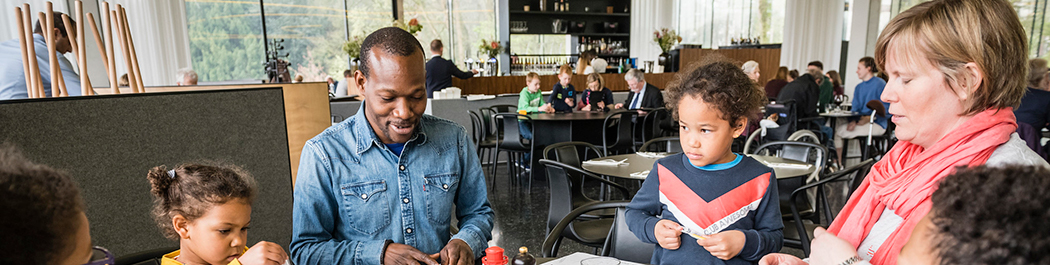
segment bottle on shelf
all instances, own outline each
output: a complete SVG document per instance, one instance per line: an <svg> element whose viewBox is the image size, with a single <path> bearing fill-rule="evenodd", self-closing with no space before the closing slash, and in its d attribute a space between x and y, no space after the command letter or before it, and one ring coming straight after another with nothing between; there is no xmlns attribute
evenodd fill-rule
<svg viewBox="0 0 1050 265"><path fill-rule="evenodd" d="M509 261L511 265L536 265L536 259L532 255L528 253L528 248L523 246L519 248L519 254Z"/></svg>

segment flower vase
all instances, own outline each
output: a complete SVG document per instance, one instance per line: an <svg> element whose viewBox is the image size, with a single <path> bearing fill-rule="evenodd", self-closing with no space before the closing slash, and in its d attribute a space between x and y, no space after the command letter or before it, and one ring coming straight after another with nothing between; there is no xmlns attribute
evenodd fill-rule
<svg viewBox="0 0 1050 265"><path fill-rule="evenodd" d="M658 65L663 66L665 66L667 62L670 57L670 55L665 51L660 54L658 58Z"/></svg>

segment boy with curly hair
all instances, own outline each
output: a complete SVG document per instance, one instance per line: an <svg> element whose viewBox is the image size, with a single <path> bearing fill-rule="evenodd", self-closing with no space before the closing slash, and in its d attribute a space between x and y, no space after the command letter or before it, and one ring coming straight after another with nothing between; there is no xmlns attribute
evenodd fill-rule
<svg viewBox="0 0 1050 265"><path fill-rule="evenodd" d="M1050 216L1047 207L1050 203L1050 170L1042 167L1024 166L991 167L979 166L967 169L960 168L957 172L944 178L932 196L932 208L926 216L919 221L898 257L898 264L972 264L976 265L991 264L1018 265L1023 264L1050 264L1050 226L1045 225Z"/></svg>
<svg viewBox="0 0 1050 265"><path fill-rule="evenodd" d="M657 161L637 194L627 208L626 216L628 227L642 241L656 244L651 263L656 264L753 264L766 254L777 251L782 247L783 231L776 179L772 170L756 160L731 151L732 140L743 133L750 115L767 101L764 92L751 85L751 81L741 69L732 63L719 61L709 63L677 75L668 90L667 108L680 123L680 141L683 153L670 156Z"/></svg>

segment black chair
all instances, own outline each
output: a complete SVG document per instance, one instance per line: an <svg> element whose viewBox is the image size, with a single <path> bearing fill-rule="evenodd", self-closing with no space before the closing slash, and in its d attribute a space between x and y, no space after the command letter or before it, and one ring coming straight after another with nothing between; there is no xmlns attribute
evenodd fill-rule
<svg viewBox="0 0 1050 265"><path fill-rule="evenodd" d="M468 109L468 115L470 116L472 125L471 129L472 133L472 139L476 146L476 152L479 157L479 161L484 165L494 163L489 157L496 147L498 143L497 139L486 136L488 136L485 130L484 121L478 113Z"/></svg>
<svg viewBox="0 0 1050 265"><path fill-rule="evenodd" d="M816 180L823 171L826 164L828 150L822 145L808 142L786 141L768 142L757 148L755 154L762 155L772 156L804 162L815 166L814 172L807 177L800 177L784 179L778 179L779 196L781 201L781 211L785 218L789 217L784 213L788 212L788 204L794 203L786 200L794 189ZM819 216L815 214L816 210L813 205L815 198L810 198L812 199L799 202L794 202L795 206L802 211L803 216L815 222L819 222Z"/></svg>
<svg viewBox="0 0 1050 265"><path fill-rule="evenodd" d="M803 217L795 203L789 203L790 206L791 220L784 223L784 245L788 247L801 248L807 257L810 253L810 241L813 237L813 230L818 226L823 227L830 223L833 219L832 212L825 191L825 185L830 182L843 181L843 178L850 177L854 179L862 179L874 163L874 159L868 159L856 165L851 166L839 171L834 172L823 177L818 181L804 185L794 190L789 197L789 202L800 202L799 197L808 193L809 190L814 189L817 196L818 204L821 206L816 214L819 217L811 223L804 223ZM822 210L827 223L820 222L820 210Z"/></svg>
<svg viewBox="0 0 1050 265"><path fill-rule="evenodd" d="M588 212L606 209L613 209L627 206L631 202L626 199L621 201L612 201L596 202L585 205L566 213L565 217L558 220L549 230L543 242L541 249L542 256L546 258L555 257L560 247L562 237L580 241L571 237L570 231L574 229L586 231L589 235L602 238L597 245L593 244L583 243L586 245L598 248L603 246L612 226L613 220L609 219L604 219L588 221L580 221L576 218ZM592 243L595 238L588 238Z"/></svg>
<svg viewBox="0 0 1050 265"><path fill-rule="evenodd" d="M524 154L532 154L534 149L534 145L532 140L522 138L519 129L518 121L528 123L531 127L532 119L527 116L514 113L498 113L494 116L502 122L499 128L503 139L497 145L495 151L495 158L502 151L507 153L508 161L507 159L508 171L513 178L518 179L523 175L528 178L528 191L531 191L532 177L532 159L524 159ZM494 162L492 168L493 182L492 189L495 190L495 178L498 166L498 162ZM525 165L527 163L528 167L523 172L521 165ZM514 165L514 161L520 163L520 165Z"/></svg>
<svg viewBox="0 0 1050 265"><path fill-rule="evenodd" d="M602 135L603 150L606 155L611 155L610 150L618 154L622 151L628 152L634 148L634 131L633 120L637 119L638 113L634 111L622 111L607 116L603 122ZM609 129L613 129L616 135L609 135Z"/></svg>
<svg viewBox="0 0 1050 265"><path fill-rule="evenodd" d="M672 120L667 109L662 107L648 111L642 119L641 129L635 131L640 131L641 135L641 139L643 143L656 138L670 135L669 131L674 128L669 128Z"/></svg>
<svg viewBox="0 0 1050 265"><path fill-rule="evenodd" d="M586 197L582 192L581 187L585 179L589 181L596 181L607 185L620 191L624 198L630 198L628 190L620 184L601 178L591 173L564 163L541 158L540 162L546 170L550 189L550 198L547 222L547 230L548 234L554 231L559 221L569 217L569 213L584 205L589 205L597 201ZM599 248L603 245L612 223L610 218L596 219L585 217L590 220L569 224L559 235L592 247ZM571 219L575 220L585 214L593 215L594 210L572 215ZM586 202L577 206L581 202Z"/></svg>
<svg viewBox="0 0 1050 265"><path fill-rule="evenodd" d="M115 265L157 265L161 264L160 260L163 255L179 250L179 247L167 247L165 248L160 248L149 250L139 252L121 256L115 259Z"/></svg>
<svg viewBox="0 0 1050 265"><path fill-rule="evenodd" d="M679 153L683 152L679 136L667 136L648 140L637 150L640 152L658 152Z"/></svg>
<svg viewBox="0 0 1050 265"><path fill-rule="evenodd" d="M543 151L543 159L553 160L576 168L582 168L582 161L599 158L603 157L602 150L592 144L584 142L562 142L545 147ZM571 181L570 185L572 189L572 208L596 201L586 196L584 191L586 183L586 177L574 175L576 171L567 172ZM598 211L597 213L584 215L585 218L590 218L613 217L613 211ZM604 196L605 186L601 185L600 189Z"/></svg>
<svg viewBox="0 0 1050 265"><path fill-rule="evenodd" d="M493 105L489 107L487 107L497 113L512 113L516 112L517 108L517 106L516 105L506 104L496 104L498 105Z"/></svg>
<svg viewBox="0 0 1050 265"><path fill-rule="evenodd" d="M654 244L642 242L627 228L625 213L625 207L617 207L615 213L614 222L607 237L605 244L602 248L602 256L607 256L616 258L620 260L628 261L637 263L646 264L650 262L655 248Z"/></svg>
<svg viewBox="0 0 1050 265"><path fill-rule="evenodd" d="M741 153L750 154L754 153L754 148L768 142L788 140L789 136L793 134L797 129L796 127L798 123L794 100L783 101L776 104L769 104L765 106L765 112L761 118L765 119L771 115L779 115L776 121L779 126L778 128L769 128L765 129L766 135L762 136L763 128L758 128L752 132L746 139Z"/></svg>
<svg viewBox="0 0 1050 265"><path fill-rule="evenodd" d="M543 151L543 158L546 159L553 160L576 167L582 167L582 161L603 157L604 157L603 151L594 145L586 142L572 141L574 142L562 142L546 146Z"/></svg>
<svg viewBox="0 0 1050 265"><path fill-rule="evenodd" d="M485 133L486 139L500 139L498 132L497 126L495 126L496 122L495 114L498 113L487 107L485 108L479 108L478 111L479 116L483 122L483 126Z"/></svg>

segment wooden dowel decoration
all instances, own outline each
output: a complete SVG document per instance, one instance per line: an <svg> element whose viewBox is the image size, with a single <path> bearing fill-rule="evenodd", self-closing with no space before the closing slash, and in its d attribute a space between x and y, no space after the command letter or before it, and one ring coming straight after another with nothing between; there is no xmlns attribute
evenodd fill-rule
<svg viewBox="0 0 1050 265"><path fill-rule="evenodd" d="M58 63L55 42L53 39L54 30L52 21L53 15L51 8L47 8L48 12L46 14L42 12L39 15L39 20L48 50L47 50L49 58L51 88L52 97L57 97L61 95L58 76L60 72L58 68Z"/></svg>
<svg viewBox="0 0 1050 265"><path fill-rule="evenodd" d="M84 21L83 2L79 0L75 1L75 2L75 10L77 17L77 21L79 21L76 28L77 35L76 42L78 49L76 49L78 63L78 67L80 70L80 74L82 89L82 96L94 95L93 87L88 76L87 64L86 39Z"/></svg>
<svg viewBox="0 0 1050 265"><path fill-rule="evenodd" d="M128 20L127 15L126 9L118 5L124 25L125 33L127 42L129 46L133 71L134 75L130 75L131 71L129 73L129 78L134 76L139 93L144 93L145 91L139 64L136 50L132 36Z"/></svg>
<svg viewBox="0 0 1050 265"><path fill-rule="evenodd" d="M104 43L98 27L95 21L94 17L92 13L87 13L86 17L90 27L92 30L95 37L96 43L100 53L102 62L108 74L109 68L109 63L107 54L105 48L106 47Z"/></svg>
<svg viewBox="0 0 1050 265"><path fill-rule="evenodd" d="M113 38L113 26L111 22L111 17L109 3L103 0L103 7L100 11L103 15L104 24L106 33L105 34L105 41L108 57L108 64L107 64L110 82L110 86L114 94L120 94L120 92L117 83L117 79L115 63L115 58Z"/></svg>
<svg viewBox="0 0 1050 265"><path fill-rule="evenodd" d="M122 50L122 54L127 68L126 68L129 72L129 85L133 92L138 94L137 87L132 85L131 80L130 70L132 67L130 57L129 48L127 44L124 32L124 29L118 13L116 10L110 10L111 14L112 22L115 26L116 31L115 34L119 40L119 44Z"/></svg>
<svg viewBox="0 0 1050 265"><path fill-rule="evenodd" d="M33 87L33 80L31 76L30 64L29 63L30 58L35 59L35 55L30 57L27 50L27 45L22 10L20 7L15 7L15 13L17 17L17 22L21 52L24 75L28 98L36 98L36 93Z"/></svg>
<svg viewBox="0 0 1050 265"><path fill-rule="evenodd" d="M38 98L42 98L46 96L43 87L42 78L40 74L40 70L38 61L36 55L35 37L33 31L32 15L30 7L28 3L23 3L23 18L26 40L27 38L27 53L33 55L34 60L29 60L30 68L30 76L33 80L32 84L35 94L33 97Z"/></svg>
<svg viewBox="0 0 1050 265"><path fill-rule="evenodd" d="M78 35L74 36L74 33L80 34L73 28L76 28L72 25L70 17L66 14L61 15L67 34L67 38L70 44L73 53L77 60L78 70L79 68L81 73L78 77L80 81L81 88L70 88L73 89L81 89L81 95L88 95L87 90L89 83L84 82L86 77L85 70L81 64L81 62L85 59L81 59L80 46L79 40L82 35Z"/></svg>

